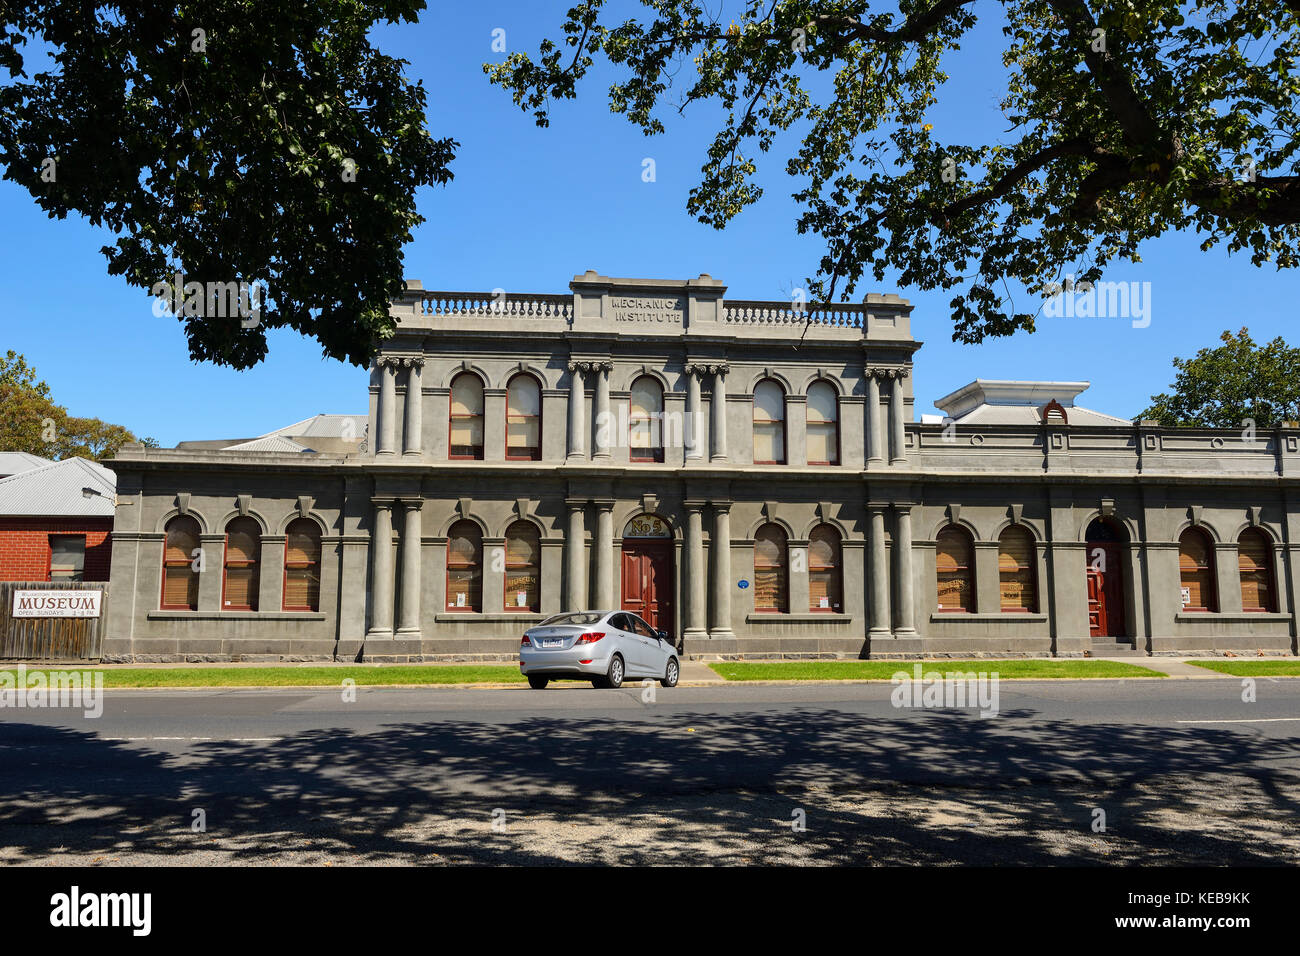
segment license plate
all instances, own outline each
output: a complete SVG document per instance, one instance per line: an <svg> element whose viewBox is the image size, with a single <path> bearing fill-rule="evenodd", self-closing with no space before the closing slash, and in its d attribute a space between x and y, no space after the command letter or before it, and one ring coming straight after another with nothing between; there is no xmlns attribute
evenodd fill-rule
<svg viewBox="0 0 1300 956"><path fill-rule="evenodd" d="M562 647L564 643L563 639L550 639L540 641L540 646L546 648Z"/></svg>

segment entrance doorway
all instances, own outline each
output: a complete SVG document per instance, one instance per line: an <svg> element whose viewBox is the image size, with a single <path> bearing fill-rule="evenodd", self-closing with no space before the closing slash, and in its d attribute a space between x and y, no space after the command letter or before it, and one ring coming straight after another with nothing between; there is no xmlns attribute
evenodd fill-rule
<svg viewBox="0 0 1300 956"><path fill-rule="evenodd" d="M1125 597L1123 577L1127 535L1117 523L1103 518L1096 518L1089 526L1086 533L1086 555L1087 595L1090 633L1092 637L1126 637Z"/></svg>
<svg viewBox="0 0 1300 956"><path fill-rule="evenodd" d="M622 609L637 614L656 630L666 631L672 637L674 618L674 554L670 528L662 519L652 515L637 515L625 527L622 545L621 578Z"/></svg>

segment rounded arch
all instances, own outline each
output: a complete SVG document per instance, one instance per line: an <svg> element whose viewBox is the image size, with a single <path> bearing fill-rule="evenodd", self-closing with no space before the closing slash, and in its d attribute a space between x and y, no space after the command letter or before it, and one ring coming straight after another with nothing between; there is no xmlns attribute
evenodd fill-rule
<svg viewBox="0 0 1300 956"><path fill-rule="evenodd" d="M833 376L814 372L802 379L802 386L796 394L807 395L809 388L820 382L830 386L839 398L843 398L848 393L841 381Z"/></svg>
<svg viewBox="0 0 1300 956"><path fill-rule="evenodd" d="M666 523L671 533L671 538L666 540L680 541L684 536L684 531L681 524L674 515L661 510L647 511L640 505L635 505L615 514L615 535L618 540L622 538L627 525L633 518L644 514L659 518Z"/></svg>
<svg viewBox="0 0 1300 956"><path fill-rule="evenodd" d="M644 377L652 378L658 383L665 394L675 390L666 374L658 367L647 365L641 365L628 368L620 368L617 381L611 381L611 391L630 392L633 383L638 379Z"/></svg>
<svg viewBox="0 0 1300 956"><path fill-rule="evenodd" d="M516 514L510 514L499 525L499 533L490 536L504 538L508 529L517 522L525 522L532 525L537 532L540 540L547 540L547 529L535 515L521 517ZM456 518L451 523L460 519ZM451 525L448 524L448 531Z"/></svg>
<svg viewBox="0 0 1300 956"><path fill-rule="evenodd" d="M260 532L263 536L269 534L269 524L258 511L251 508L244 514L237 510L232 510L225 515L217 527L218 531L214 531L214 533L223 533L232 520L242 517L248 517L254 519L260 528Z"/></svg>
<svg viewBox="0 0 1300 956"><path fill-rule="evenodd" d="M181 516L193 518L198 524L200 534L210 534L209 525L201 512L193 508L189 508L182 514L179 508L172 508L161 516L155 527L155 533L164 534L168 523L174 518Z"/></svg>
<svg viewBox="0 0 1300 956"><path fill-rule="evenodd" d="M556 386L551 385L547 375L548 370L528 362L517 362L511 367L505 370L501 378L499 387L506 388L511 380L518 375L529 375L536 380L540 388L544 390Z"/></svg>
<svg viewBox="0 0 1300 956"><path fill-rule="evenodd" d="M842 541L850 540L851 536L848 526L837 517L824 518L815 516L803 525L803 534L796 536L804 540L808 539L815 528L822 525L826 525L834 529L840 536Z"/></svg>
<svg viewBox="0 0 1300 956"><path fill-rule="evenodd" d="M1175 528L1174 540L1178 540L1189 529L1199 530L1207 535L1213 544L1221 544L1225 540L1211 522L1204 521L1194 522L1189 519L1185 519Z"/></svg>
<svg viewBox="0 0 1300 956"><path fill-rule="evenodd" d="M1099 521L1123 533L1118 543L1128 544L1140 538L1136 525L1131 519L1115 515L1104 516L1098 508L1086 513L1078 529L1078 541L1087 543L1088 539L1088 532L1094 521Z"/></svg>
<svg viewBox="0 0 1300 956"><path fill-rule="evenodd" d="M1282 543L1282 537L1279 531L1269 523L1261 522L1257 524L1252 524L1248 521L1243 521L1235 526L1232 531L1231 538L1224 540L1238 541L1245 532L1252 529L1260 531L1268 538L1270 545L1276 547Z"/></svg>
<svg viewBox="0 0 1300 956"><path fill-rule="evenodd" d="M511 383L521 377L531 379L540 391L546 388L545 380L535 372L527 368L523 369L516 368L509 371L505 376L501 387L509 389Z"/></svg>
<svg viewBox="0 0 1300 956"><path fill-rule="evenodd" d="M317 525L322 536L327 535L329 531L328 525L324 518L316 511L309 511L302 513L295 509L286 513L276 526L278 535L287 533L288 526L294 521L300 518L304 518L314 521Z"/></svg>
<svg viewBox="0 0 1300 956"><path fill-rule="evenodd" d="M1021 527L1028 531L1035 541L1040 544L1046 541L1045 531L1037 526L1035 521L1023 519L1015 523L1008 518L1002 520L993 530L990 539L995 541L1000 540L1003 533L1010 527Z"/></svg>
<svg viewBox="0 0 1300 956"><path fill-rule="evenodd" d="M796 534L793 526L787 519L780 515L773 517L760 517L750 524L748 538L752 540L756 535L759 529L768 524L772 524L781 528L789 539L806 540L807 535L801 536ZM812 526L822 523L816 520Z"/></svg>
<svg viewBox="0 0 1300 956"><path fill-rule="evenodd" d="M748 381L747 393L752 395L756 387L764 380L770 380L780 385L787 398L793 394L800 395L805 394L794 387L787 375L777 369L759 369L752 373Z"/></svg>
<svg viewBox="0 0 1300 956"><path fill-rule="evenodd" d="M476 376L483 388L489 387L489 377L486 371L480 366L474 363L469 363L468 366L461 364L455 366L449 370L441 383L441 387L450 390L455 379L464 373Z"/></svg>
<svg viewBox="0 0 1300 956"><path fill-rule="evenodd" d="M955 521L948 517L944 518L934 526L930 536L930 540L936 540L941 532L950 527L957 527L967 532L974 542L990 540L981 535L978 529L969 519L962 517Z"/></svg>
<svg viewBox="0 0 1300 956"><path fill-rule="evenodd" d="M449 536L451 528L457 523L463 520L469 521L477 525L483 537L491 537L487 522L472 510L468 515L454 514L440 522L438 536L444 538Z"/></svg>

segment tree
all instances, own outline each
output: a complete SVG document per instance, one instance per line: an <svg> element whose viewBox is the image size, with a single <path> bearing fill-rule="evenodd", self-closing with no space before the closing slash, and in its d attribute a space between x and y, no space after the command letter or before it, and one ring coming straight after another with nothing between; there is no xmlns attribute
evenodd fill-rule
<svg viewBox="0 0 1300 956"><path fill-rule="evenodd" d="M122 426L105 423L98 419L69 416L65 408L54 403L48 385L36 377L35 371L26 362L24 357L10 349L0 359L0 447L0 451L22 451L43 457L55 458L82 457L97 460L112 458L123 445L138 440L134 434ZM155 448L158 444L153 438L144 438L142 443Z"/></svg>
<svg viewBox="0 0 1300 956"><path fill-rule="evenodd" d="M1300 178L1293 173L1300 140L1300 78L1294 63L1300 44L1300 0L1124 0L1002 0L1004 51L988 72L1008 77L1001 103L1009 129L992 131L983 143L942 142L926 117L947 77L942 64L977 24L974 0L900 0L898 13L874 13L868 0L748 0L730 24L709 13L705 0L642 0L654 13L615 24L606 21L604 0L583 0L570 9L559 40L545 39L535 60L520 52L483 69L544 127L552 100L577 97L578 85L601 56L621 72L609 92L609 105L649 135L664 132L664 111L712 100L726 112L686 206L700 221L722 228L762 194L754 179L759 155L770 151L779 133L800 125L804 137L785 168L797 181L798 231L822 236L826 249L807 292L824 302L851 295L868 269L878 282L893 268L903 286L953 291L954 340L973 342L1034 327L1036 311L1016 311L1015 286L1043 296L1066 275L1093 283L1116 258L1137 262L1140 241L1190 227L1207 235L1201 248L1248 249L1254 264L1298 265ZM688 77L675 100L669 95L679 77Z"/></svg>
<svg viewBox="0 0 1300 956"><path fill-rule="evenodd" d="M1178 372L1171 393L1152 396L1152 404L1136 418L1158 421L1161 425L1241 428L1253 423L1256 428L1269 427L1300 419L1300 348L1290 348L1280 336L1263 346L1256 344L1245 327L1235 336L1224 330L1219 348L1203 348L1191 359L1174 358L1173 363Z"/></svg>
<svg viewBox="0 0 1300 956"><path fill-rule="evenodd" d="M0 158L5 178L24 186L52 218L76 213L119 236L103 249L110 272L158 297L176 284L184 294L170 301L184 324L192 357L245 369L265 357L267 329L289 327L319 340L328 356L364 365L378 340L394 333L388 302L403 289L402 248L421 218L414 209L417 186L448 182L456 141L432 138L425 126L425 91L402 74L405 61L381 55L366 39L376 21L414 21L423 0L181 0L156 0L95 4L66 0L18 0L0 7L0 64L12 81L0 87ZM49 45L52 67L27 77L21 51L28 39ZM247 294L243 313L236 308L240 283Z"/></svg>

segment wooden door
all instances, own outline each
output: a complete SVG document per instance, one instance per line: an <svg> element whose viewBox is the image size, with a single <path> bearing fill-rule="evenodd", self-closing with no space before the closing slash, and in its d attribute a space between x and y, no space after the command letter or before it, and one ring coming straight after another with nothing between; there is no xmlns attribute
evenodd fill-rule
<svg viewBox="0 0 1300 956"><path fill-rule="evenodd" d="M622 571L622 609L635 613L657 630L667 631L671 637L673 626L673 598L674 586L671 542L652 540L625 540L623 546Z"/></svg>
<svg viewBox="0 0 1300 956"><path fill-rule="evenodd" d="M1126 631L1124 608L1122 554L1120 546L1114 543L1089 542L1087 546L1087 592L1090 635L1096 637L1113 637L1124 636Z"/></svg>

